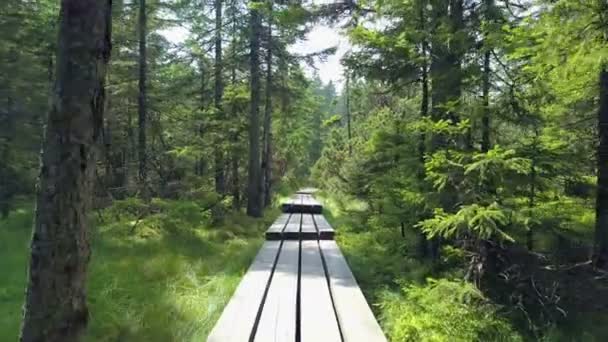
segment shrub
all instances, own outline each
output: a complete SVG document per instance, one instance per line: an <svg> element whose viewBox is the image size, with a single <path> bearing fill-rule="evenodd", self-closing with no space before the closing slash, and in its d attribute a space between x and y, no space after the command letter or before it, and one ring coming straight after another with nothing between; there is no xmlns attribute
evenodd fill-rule
<svg viewBox="0 0 608 342"><path fill-rule="evenodd" d="M521 341L522 339L505 320L500 317L497 306L491 303L475 288L470 284L463 281L442 279L438 280L429 279L425 285L406 285L402 287L402 293L385 291L381 297L382 319L390 341Z"/></svg>

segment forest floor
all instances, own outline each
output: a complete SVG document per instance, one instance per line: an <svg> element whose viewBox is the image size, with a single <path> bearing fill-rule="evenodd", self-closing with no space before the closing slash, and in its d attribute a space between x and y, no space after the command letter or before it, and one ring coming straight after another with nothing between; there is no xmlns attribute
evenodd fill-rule
<svg viewBox="0 0 608 342"><path fill-rule="evenodd" d="M212 226L210 219L201 213L201 207L194 202L178 201L163 201L155 204L158 210L140 220L124 210L130 203L113 206L94 217L91 258L88 293L91 317L86 341L204 341L262 243L263 231L278 214L278 210L269 210L265 218L254 220L242 214L229 214L220 226ZM17 341L21 317L33 213L31 205L22 205L5 220L0 220L0 316L0 341Z"/></svg>
<svg viewBox="0 0 608 342"><path fill-rule="evenodd" d="M566 269L562 272L544 271L547 281L556 280L559 285L555 293L541 293L547 301L542 305L559 307L563 310L563 316L558 310L557 317L536 317L536 321L527 321L533 313L512 303L500 302L488 292L481 292L463 280L466 258L457 250L449 248L443 250L441 263L435 264L416 256L416 236L406 228L405 238L398 227L391 227L374 215L364 202L346 198L337 199L329 195L320 193L325 215L336 230L338 242L389 340L394 341L471 341L480 339L490 341L606 341L608 337L608 318L606 314L608 299L608 289L603 281L596 281L596 275L583 265ZM540 255L550 255L549 249L563 249L557 253L563 254L565 249L572 248L577 255L581 244L590 243L592 236L580 233L578 228L567 226L563 233L574 246L567 247L563 241L556 246L549 234L537 234L536 239ZM572 221L579 221L581 216L588 216L586 211L578 210L572 213ZM557 303L549 303L552 295L556 297Z"/></svg>
<svg viewBox="0 0 608 342"><path fill-rule="evenodd" d="M128 198L92 215L92 255L89 277L89 299L91 318L86 341L204 341L263 242L263 232L279 213L277 209L269 209L263 219L252 219L241 213L228 212L220 225L214 223L204 205L195 201L175 200L153 200L145 216L137 213L142 207L141 201ZM508 311L514 309L494 303L471 285L462 280L462 255L446 249L441 267L414 256L415 240L410 234L403 238L400 231L376 220L364 203L350 199L337 201L320 193L325 215L337 231L337 240L386 335L392 341L418 340L422 341L477 340L481 335L487 340L515 341L532 340L517 323L509 319ZM24 202L5 220L0 220L0 340L17 340L20 325L33 213L32 206ZM550 328L543 341L604 341L608 336L608 317L588 312L581 306L579 316L570 309L564 325ZM572 286L586 289L580 295L593 298L594 290L575 281ZM568 279L576 280L579 275L575 274Z"/></svg>

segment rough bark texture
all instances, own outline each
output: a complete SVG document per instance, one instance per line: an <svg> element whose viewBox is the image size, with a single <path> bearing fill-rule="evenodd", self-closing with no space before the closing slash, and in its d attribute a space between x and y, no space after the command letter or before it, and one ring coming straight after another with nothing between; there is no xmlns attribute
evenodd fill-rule
<svg viewBox="0 0 608 342"><path fill-rule="evenodd" d="M483 104L482 127L482 133L481 152L487 152L490 148L490 103L489 99L490 85L490 75L492 71L490 62L491 52L491 48L488 41L488 33L486 32L484 41L485 49L483 63L482 92ZM492 21L493 15L494 0L486 0L485 3L486 9L485 18L488 23Z"/></svg>
<svg viewBox="0 0 608 342"><path fill-rule="evenodd" d="M204 59L201 57L199 62L200 78L200 109L202 113L205 109L207 104L207 85L206 68ZM204 174L206 167L206 158L202 152L198 159L195 167L196 171L195 170L196 175L201 176ZM201 140L203 140L205 131L205 123L202 118L197 131Z"/></svg>
<svg viewBox="0 0 608 342"><path fill-rule="evenodd" d="M600 104L598 114L598 125L599 141L597 155L597 186L596 209L595 246L595 251L594 262L597 267L604 268L608 265L608 167L608 66L604 66L600 73Z"/></svg>
<svg viewBox="0 0 608 342"><path fill-rule="evenodd" d="M146 0L140 0L139 7L139 21L138 25L139 39L139 84L138 107L138 146L139 168L139 179L141 188L145 193L145 185L147 178L147 162L146 139L147 104L147 90L146 86L147 72L147 61L146 40L147 31Z"/></svg>
<svg viewBox="0 0 608 342"><path fill-rule="evenodd" d="M351 124L350 101L350 75L347 69L346 74L346 82L345 87L346 91L345 98L345 107L347 123L347 131L348 143L349 155L352 155L352 137Z"/></svg>
<svg viewBox="0 0 608 342"><path fill-rule="evenodd" d="M248 182L248 191L247 214L254 217L262 217L261 180L260 143L259 105L260 101L260 81L259 56L261 21L259 12L254 6L251 10L250 26L251 24L250 49L251 103L249 129L249 149Z"/></svg>
<svg viewBox="0 0 608 342"><path fill-rule="evenodd" d="M266 79L265 102L264 125L264 145L262 161L262 167L264 172L263 177L263 201L265 207L270 205L271 201L272 171L272 87L272 62L273 58L272 53L272 2L270 5L270 13L269 17L267 38L268 42L268 48L266 58Z"/></svg>
<svg viewBox="0 0 608 342"><path fill-rule="evenodd" d="M420 117L423 119L428 117L429 112L429 85L428 74L429 74L427 57L429 49L427 40L423 39L421 46L421 53L423 62L421 68L421 96ZM425 168L424 168L426 148L426 133L421 133L419 138L418 149L420 165L419 180L420 187L424 192L425 184ZM418 252L421 257L426 257L428 254L429 243L425 233L420 230L418 233ZM425 15L426 1L422 1L419 11L419 20L420 30L424 32L426 28L427 15Z"/></svg>
<svg viewBox="0 0 608 342"><path fill-rule="evenodd" d="M111 0L63 0L61 4L61 19L57 60L56 82L45 133L38 188L34 230L31 243L31 254L23 322L20 340L24 342L64 342L77 341L87 325L88 313L86 302L86 275L90 252L86 216L90 204L95 171L95 155L103 124L105 71L110 55Z"/></svg>
<svg viewBox="0 0 608 342"><path fill-rule="evenodd" d="M231 137L232 142L231 151L232 185L233 208L237 210L241 209L241 190L239 170L239 151L237 147L239 138L239 132L235 132ZM237 47L236 32L238 32L237 21L232 18L233 23L232 26L232 53L233 59L237 54ZM236 64L231 62L231 72L230 70L231 84L233 85L237 85L236 72ZM237 114L235 108L231 107L231 118L236 118Z"/></svg>
<svg viewBox="0 0 608 342"><path fill-rule="evenodd" d="M421 68L421 96L420 117L424 119L428 116L429 108L429 74L427 57L429 49L427 40L423 38L421 45L421 54L423 62ZM426 135L424 132L420 134L418 148L420 162L422 166L420 177L422 181L424 178L424 158L426 147ZM419 11L419 28L423 33L426 29L426 24L427 18L425 14L426 1L422 1Z"/></svg>
<svg viewBox="0 0 608 342"><path fill-rule="evenodd" d="M217 120L221 123L224 118L221 104L223 95L222 70L223 67L222 62L222 0L215 0L215 44L214 85L214 105L216 110ZM214 152L214 167L215 189L218 194L224 194L226 191L225 186L224 153L221 141L216 144L216 148Z"/></svg>

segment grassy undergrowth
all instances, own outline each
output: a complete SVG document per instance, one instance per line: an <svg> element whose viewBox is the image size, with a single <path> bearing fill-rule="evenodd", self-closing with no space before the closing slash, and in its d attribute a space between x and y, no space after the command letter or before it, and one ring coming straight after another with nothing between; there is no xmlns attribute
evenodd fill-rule
<svg viewBox="0 0 608 342"><path fill-rule="evenodd" d="M500 313L500 307L494 305L471 285L462 281L462 275L458 269L447 268L439 269L412 256L415 244L415 237L408 231L405 239L397 227L386 227L370 218L365 204L354 200L338 201L330 197L323 197L324 213L336 230L338 242L389 340L394 341L518 341L523 339Z"/></svg>
<svg viewBox="0 0 608 342"><path fill-rule="evenodd" d="M221 225L211 225L209 216L193 201L153 201L154 210L141 219L131 209L142 204L131 200L120 202L96 216L92 237L92 255L89 280L89 307L91 315L86 341L204 341L238 283L262 243L263 231L279 212L269 211L264 219L255 220L238 213L228 214ZM0 267L2 274L0 281L0 341L17 340L23 302L32 214L31 208L24 207L12 213L7 220L0 221Z"/></svg>
<svg viewBox="0 0 608 342"><path fill-rule="evenodd" d="M415 232L407 228L412 222L406 224L403 237L400 227L391 221L383 221L382 215L373 215L365 202L342 196L338 198L319 193L324 205L324 214L336 229L338 242L389 340L394 341L565 341L606 341L608 336L605 294L608 290L602 282L593 279L583 271L572 270L559 276L560 305L567 314L551 320L538 320L534 322L536 331L532 334L529 321L522 321L521 308L514 303L497 304L495 298L491 300L488 292L481 292L469 283L463 281L463 257L460 250L447 247L443 249L441 263L435 265L418 257L416 251L417 237ZM571 254L572 246L555 245L555 234L571 237L575 244L591 245L592 209L578 201L563 202L568 208L551 203L543 207L544 214L536 216L540 224L535 236L537 247L558 261L563 259L558 254Z"/></svg>

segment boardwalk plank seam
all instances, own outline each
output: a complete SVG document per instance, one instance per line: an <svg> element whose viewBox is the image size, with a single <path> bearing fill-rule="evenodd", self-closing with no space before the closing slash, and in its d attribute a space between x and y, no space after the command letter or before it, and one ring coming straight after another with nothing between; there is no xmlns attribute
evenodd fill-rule
<svg viewBox="0 0 608 342"><path fill-rule="evenodd" d="M279 247L279 248L274 260L272 270L266 285L258 311L255 318L254 324L250 333L249 342L253 342L258 328L259 323L266 300L270 287L276 268L279 258L280 254L281 254L284 241L281 241Z"/></svg>

